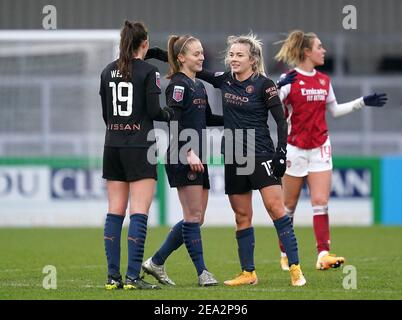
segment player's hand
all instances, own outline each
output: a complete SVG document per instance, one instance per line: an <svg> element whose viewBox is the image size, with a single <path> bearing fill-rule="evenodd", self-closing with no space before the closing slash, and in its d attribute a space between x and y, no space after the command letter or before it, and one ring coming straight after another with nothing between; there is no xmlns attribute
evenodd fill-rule
<svg viewBox="0 0 402 320"><path fill-rule="evenodd" d="M292 83L296 80L297 72L296 70L292 70L292 71L288 73L284 76L280 78L277 82L277 86L279 90L281 87Z"/></svg>
<svg viewBox="0 0 402 320"><path fill-rule="evenodd" d="M173 108L171 108L166 106L162 109L167 113L168 117L167 121L172 121L174 118L175 113L174 112Z"/></svg>
<svg viewBox="0 0 402 320"><path fill-rule="evenodd" d="M195 154L193 150L191 150L187 152L187 161L190 166L191 170L197 172L204 172L204 167L201 161L197 155Z"/></svg>
<svg viewBox="0 0 402 320"><path fill-rule="evenodd" d="M156 59L161 61L168 62L168 55L167 51L164 50L159 48L160 47L155 47L148 49L148 50L144 58L144 60L151 59Z"/></svg>
<svg viewBox="0 0 402 320"><path fill-rule="evenodd" d="M273 173L274 176L279 178L284 176L286 169L286 149L282 147L278 147L276 150L275 154L272 161Z"/></svg>
<svg viewBox="0 0 402 320"><path fill-rule="evenodd" d="M378 107L383 107L386 103L388 99L386 93L379 93L381 94L373 93L375 94L368 95L363 97L364 104L367 106Z"/></svg>

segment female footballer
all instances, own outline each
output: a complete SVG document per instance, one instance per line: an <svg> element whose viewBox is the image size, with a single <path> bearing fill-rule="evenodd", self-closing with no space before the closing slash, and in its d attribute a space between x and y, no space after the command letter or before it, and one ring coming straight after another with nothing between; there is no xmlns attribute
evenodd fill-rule
<svg viewBox="0 0 402 320"><path fill-rule="evenodd" d="M201 71L204 58L203 49L199 40L191 36L185 36L170 36L168 43L169 71L168 76L170 82L166 90L166 99L168 107L174 110L173 120L168 124L172 133L172 126L177 126L179 136L187 130L195 133L195 141L189 144L188 141L180 141L177 136L173 136L177 143L171 142L168 149L166 170L170 186L177 189L183 212L183 219L174 226L159 250L150 258L144 262L142 267L145 272L155 277L161 284L176 285L167 275L164 264L169 255L184 243L196 269L200 286L211 286L219 283L206 267L203 256L203 250L200 227L203 222L208 199L208 191L210 187L207 163L203 164L202 145L204 141L203 137L207 126L223 126L222 116L213 115L210 108L205 88L202 82L195 78L197 72Z"/></svg>
<svg viewBox="0 0 402 320"><path fill-rule="evenodd" d="M288 263L290 268L291 282L292 286L304 286L306 282L300 267L298 253L297 242L290 219L285 213L281 183L281 179L286 169L287 125L283 110L282 104L279 98L276 86L273 81L265 76L262 48L261 41L251 34L247 36L229 36L225 62L231 71L223 73L212 73L205 70L197 73L197 77L206 81L222 91L224 124L225 192L229 197L230 204L235 214L236 228L236 236L241 267L241 273L233 279L225 281L224 284L230 286L257 284L258 280L255 270L254 261L254 229L252 225L252 190L259 190L266 209L273 221L279 238L284 245L287 254L289 258ZM270 112L277 124L278 143L275 150L267 122Z"/></svg>
<svg viewBox="0 0 402 320"><path fill-rule="evenodd" d="M313 208L313 224L315 235L318 255L316 263L316 269L321 270L338 267L344 263L345 259L330 253L330 238L328 208L328 202L331 189L332 165L332 151L325 114L326 110L330 111L333 116L338 117L367 106L382 107L387 101L386 94L371 94L343 104L338 104L329 77L314 68L323 65L326 51L316 34L297 30L290 33L275 58L295 68L281 79L278 83L280 90L279 95L285 106L289 125L287 167L283 180L285 208L287 214L292 220L304 181L306 179L309 190L311 203ZM288 256L281 244L281 266L284 271L288 269Z"/></svg>
<svg viewBox="0 0 402 320"><path fill-rule="evenodd" d="M149 47L147 31L143 23L125 21L121 33L119 58L106 66L101 75L100 92L102 107L102 113L106 128L103 158L103 178L107 180L108 208L104 229L104 240L108 269L108 280L105 286L107 290L120 289L156 289L160 287L148 283L139 277L142 261L147 228L148 212L153 198L157 176L155 164L151 164L147 159L148 148L153 145L156 141L147 141L147 135L153 128L153 120L169 121L172 115L169 111L161 109L159 104L160 86L160 76L157 68L149 64L143 60ZM128 233L128 266L124 285L120 273L120 241L123 222L129 201L130 222Z"/></svg>

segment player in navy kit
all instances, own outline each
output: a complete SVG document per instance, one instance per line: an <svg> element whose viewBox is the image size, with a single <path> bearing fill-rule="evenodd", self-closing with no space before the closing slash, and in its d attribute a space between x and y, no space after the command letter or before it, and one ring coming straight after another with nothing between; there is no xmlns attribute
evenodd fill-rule
<svg viewBox="0 0 402 320"><path fill-rule="evenodd" d="M279 98L276 86L273 81L265 76L264 66L261 42L252 35L238 37L234 36L229 37L226 57L225 61L231 70L224 73L212 73L205 70L197 73L197 77L208 82L222 91L225 138L224 152L225 160L225 191L229 198L236 220L236 235L242 272L236 278L224 282L225 285L234 286L252 284L257 284L258 280L255 270L254 261L254 230L252 226L252 190L259 190L268 213L272 218L280 240L284 243L286 252L292 257L289 261L292 286L303 286L306 282L299 264L297 242L290 219L285 213L281 185L281 179L286 169L287 126L281 102ZM270 112L277 124L278 144L276 149L271 138L267 121ZM250 165L255 168L250 172L244 173L240 171ZM247 159L246 163L242 165L243 159Z"/></svg>
<svg viewBox="0 0 402 320"><path fill-rule="evenodd" d="M385 93L368 95L349 102L338 105L329 77L314 68L323 65L326 51L316 34L295 30L289 34L275 58L286 63L295 68L281 79L280 96L284 103L286 108L290 126L290 132L288 138L288 167L283 179L285 206L287 214L292 220L305 178L309 188L313 214L313 224L317 248L317 254L316 269L321 270L338 267L345 262L345 258L330 254L330 238L328 208L328 202L331 188L332 166L332 160L331 147L325 115L327 109L336 117L344 115L367 106L381 107L385 105L387 98ZM283 270L288 270L287 256L281 245L281 266Z"/></svg>
<svg viewBox="0 0 402 320"><path fill-rule="evenodd" d="M202 82L195 78L196 72L201 71L204 58L202 45L199 40L191 36L185 36L170 36L168 43L168 49L170 70L168 76L171 80L166 90L166 100L168 107L174 109L174 116L169 125L171 133L177 126L177 136L173 137L168 149L166 169L170 186L177 189L183 212L183 219L174 226L160 249L150 258L143 263L144 272L153 275L161 284L176 285L167 275L164 266L167 257L175 250L184 243L197 271L199 286L210 286L218 283L213 274L208 271L204 263L202 242L200 228L204 218L208 197L208 191L210 187L207 164L203 163L202 144L206 126L223 126L222 116L213 115L210 108L205 88ZM190 130L194 133L195 141L179 141L178 136L185 130Z"/></svg>
<svg viewBox="0 0 402 320"><path fill-rule="evenodd" d="M151 164L147 158L147 151L156 141L147 141L147 135L153 128L153 120L169 121L173 113L168 110L162 110L159 105L160 85L160 75L157 68L149 64L143 60L149 47L147 31L143 23L125 21L121 34L119 59L108 64L101 74L100 93L102 105L102 114L106 126L106 130L103 159L103 178L107 180L107 189L109 206L104 229L104 241L108 267L108 281L105 287L109 290L118 289L158 289L158 286L149 284L139 277L143 256L144 244L146 236L148 213L153 198L157 176L156 171L156 164ZM124 285L120 273L120 242L122 226L129 200L130 223L128 233L128 266Z"/></svg>

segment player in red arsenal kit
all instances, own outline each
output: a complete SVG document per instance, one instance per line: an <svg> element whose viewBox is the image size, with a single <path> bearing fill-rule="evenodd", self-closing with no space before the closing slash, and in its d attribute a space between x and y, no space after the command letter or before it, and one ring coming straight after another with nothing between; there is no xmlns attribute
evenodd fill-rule
<svg viewBox="0 0 402 320"><path fill-rule="evenodd" d="M344 263L345 259L329 253L330 249L330 238L328 212L328 202L331 188L332 164L331 147L325 115L327 108L335 118L366 106L382 107L386 102L386 94L374 94L362 97L347 103L338 105L328 76L314 69L318 66L323 65L326 51L317 35L296 30L290 33L275 58L297 68L282 77L278 83L280 90L280 97L285 106L288 123L287 169L283 179L283 183L286 212L292 220L302 187L306 176L313 208L313 222L318 254L316 269L321 270L338 267ZM284 271L288 269L287 258L281 243L281 266Z"/></svg>
<svg viewBox="0 0 402 320"><path fill-rule="evenodd" d="M334 101L333 91L330 97L330 82L329 77L317 71L313 72L309 74L300 69L296 68L297 74L297 81L282 88L280 94L284 104L286 106L285 113L290 122L288 140L291 145L304 149L311 149L319 147L324 144L328 136L328 131L325 119L326 105L327 100Z"/></svg>

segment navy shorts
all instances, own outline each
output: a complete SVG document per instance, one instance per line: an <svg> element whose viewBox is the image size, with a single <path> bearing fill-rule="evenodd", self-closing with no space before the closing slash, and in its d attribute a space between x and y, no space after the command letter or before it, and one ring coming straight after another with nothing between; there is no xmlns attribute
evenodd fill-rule
<svg viewBox="0 0 402 320"><path fill-rule="evenodd" d="M147 148L134 148L104 147L103 162L103 178L112 181L118 181L131 182L149 178L157 179L157 169L156 164L151 164L147 159Z"/></svg>
<svg viewBox="0 0 402 320"><path fill-rule="evenodd" d="M271 161L273 156L264 156L262 157L256 157L249 160L250 161L254 161L254 168L253 172L247 175L238 174L237 169L247 166L242 164L242 165L236 163L232 164L225 164L224 169L225 167L225 193L229 195L234 194L243 194L248 192L252 190L259 190L265 187L273 185L281 185L281 178L273 177L271 166Z"/></svg>
<svg viewBox="0 0 402 320"><path fill-rule="evenodd" d="M210 189L210 184L209 180L208 167L206 164L203 164L204 168L204 172L203 173L191 171L189 164L166 164L165 167L170 187L174 188L193 185L199 185L203 186L203 189Z"/></svg>

